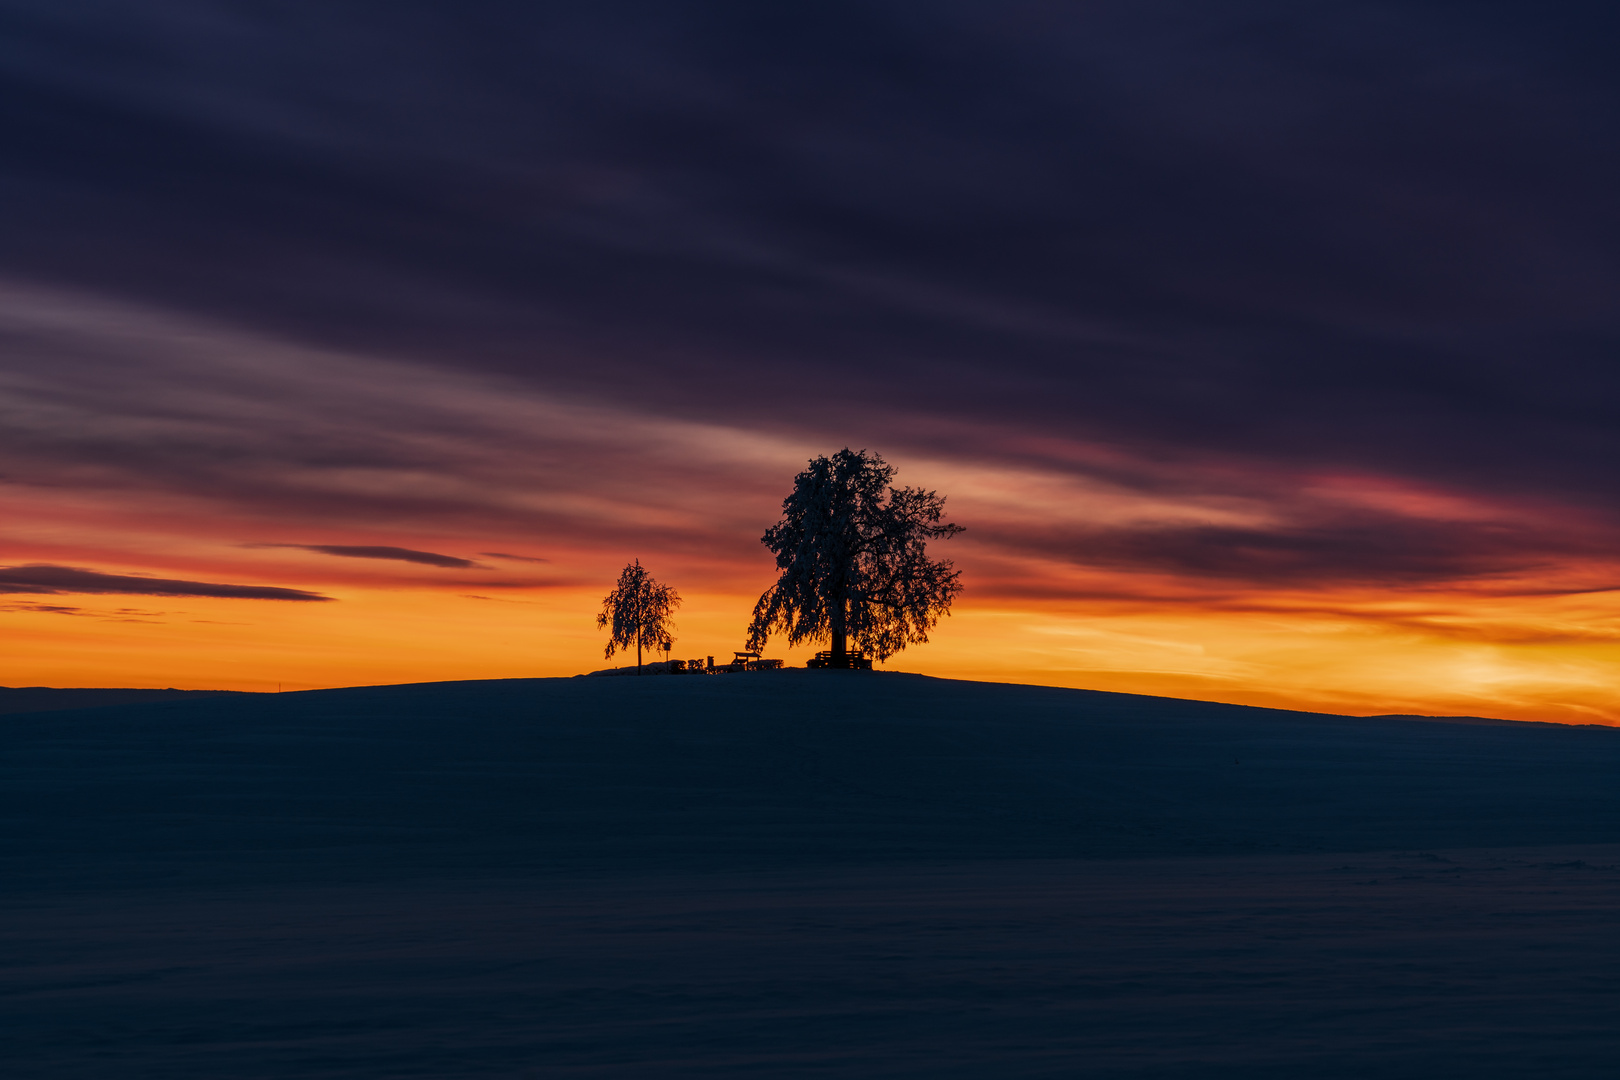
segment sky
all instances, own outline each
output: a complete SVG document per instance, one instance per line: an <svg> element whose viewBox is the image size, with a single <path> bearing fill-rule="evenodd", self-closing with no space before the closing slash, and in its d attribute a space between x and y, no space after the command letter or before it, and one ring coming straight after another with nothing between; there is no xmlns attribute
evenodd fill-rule
<svg viewBox="0 0 1620 1080"><path fill-rule="evenodd" d="M964 533L936 547L963 571L964 593L930 639L888 662L896 670L1356 713L1436 713L1620 724L1620 201L1620 11L1606 4L1266 2L493 3L0 0L0 684L280 689L447 679L568 675L608 665L593 617L623 564L636 558L682 595L674 655L730 657L774 571L760 538L807 459L848 446L882 453L904 483L939 491Z"/></svg>

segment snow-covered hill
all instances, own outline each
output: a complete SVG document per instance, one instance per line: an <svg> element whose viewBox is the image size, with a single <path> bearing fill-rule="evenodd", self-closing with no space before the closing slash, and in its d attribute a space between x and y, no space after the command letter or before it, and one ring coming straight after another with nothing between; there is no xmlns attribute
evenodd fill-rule
<svg viewBox="0 0 1620 1080"><path fill-rule="evenodd" d="M1347 718L1155 698L883 674L792 671L679 679L585 679L451 683L185 700L4 718L1 769L10 799L0 855L79 874L140 874L176 858L189 876L392 874L451 867L541 872L617 866L745 868L930 859L1328 851L1620 841L1620 730L1533 724L1477 724Z"/></svg>
<svg viewBox="0 0 1620 1080"><path fill-rule="evenodd" d="M1594 1076L1620 1052L1612 962L1620 952L1620 729L1346 717L869 672L787 672L690 678L522 680L188 698L0 716L0 929L11 1076L796 1075L927 1076L1432 1074Z"/></svg>

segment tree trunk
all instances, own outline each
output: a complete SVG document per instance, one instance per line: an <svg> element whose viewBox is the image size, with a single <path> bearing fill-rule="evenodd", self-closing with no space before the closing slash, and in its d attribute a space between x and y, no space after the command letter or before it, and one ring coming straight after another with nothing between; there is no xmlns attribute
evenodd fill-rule
<svg viewBox="0 0 1620 1080"><path fill-rule="evenodd" d="M834 600L830 614L833 666L841 666L847 655L846 604L844 596L840 595Z"/></svg>

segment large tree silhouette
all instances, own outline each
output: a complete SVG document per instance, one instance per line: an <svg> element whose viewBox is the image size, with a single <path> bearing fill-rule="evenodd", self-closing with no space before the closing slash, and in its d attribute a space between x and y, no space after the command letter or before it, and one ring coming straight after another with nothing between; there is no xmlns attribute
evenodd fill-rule
<svg viewBox="0 0 1620 1080"><path fill-rule="evenodd" d="M875 453L845 449L829 457L817 457L796 477L793 491L783 502L783 519L764 534L762 541L775 555L781 577L757 602L749 630L749 648L761 649L772 632L786 633L791 644L831 639L831 667L851 666L849 647L884 660L911 644L922 643L960 590L959 574L948 560L930 560L925 553L926 540L951 537L964 527L942 522L944 498L929 490L889 486L896 470Z"/></svg>
<svg viewBox="0 0 1620 1080"><path fill-rule="evenodd" d="M597 617L597 627L610 629L610 639L605 652L605 658L611 658L618 648L628 649L632 644L636 647L638 673L642 665L643 645L660 646L670 638L673 611L682 601L672 587L660 584L636 560L623 569L614 589L604 598L602 611Z"/></svg>

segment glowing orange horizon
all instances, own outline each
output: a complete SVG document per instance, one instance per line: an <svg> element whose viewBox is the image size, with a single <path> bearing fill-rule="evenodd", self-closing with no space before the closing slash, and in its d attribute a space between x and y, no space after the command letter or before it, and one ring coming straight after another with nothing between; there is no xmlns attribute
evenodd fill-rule
<svg viewBox="0 0 1620 1080"><path fill-rule="evenodd" d="M1478 715L1569 723L1620 724L1620 693L1612 684L1620 592L1538 594L1526 590L1196 591L1186 582L1046 566L1011 575L1003 557L957 542L956 554L969 588L926 645L912 647L883 666L942 677L1052 685L1330 712ZM114 595L11 595L0 606L0 631L6 649L5 685L126 686L267 691L442 680L567 676L629 661L604 659L593 617L621 562L618 553L528 549L529 564L484 559L478 571L438 571L404 564L344 559L292 549L222 548L114 561L82 544L45 546L21 562L74 562L114 572L238 582L264 580L332 596L334 603ZM675 657L725 656L741 646L752 603L772 577L764 550L728 576L714 559L646 552L642 561L682 593ZM769 652L800 665L812 649L774 640ZM424 550L469 553L441 537L414 541ZM1029 596L1040 583L1070 598Z"/></svg>

